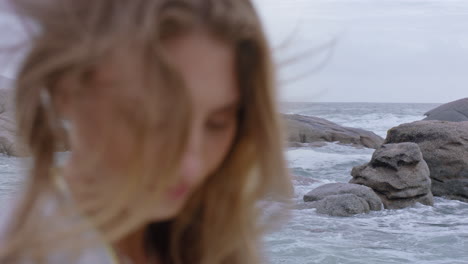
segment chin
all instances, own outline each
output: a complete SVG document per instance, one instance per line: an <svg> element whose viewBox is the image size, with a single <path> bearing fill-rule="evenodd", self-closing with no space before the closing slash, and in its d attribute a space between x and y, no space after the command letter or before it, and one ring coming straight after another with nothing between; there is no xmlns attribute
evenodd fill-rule
<svg viewBox="0 0 468 264"><path fill-rule="evenodd" d="M150 221L154 222L161 221L167 221L175 218L182 212L184 203L180 202L168 201L167 204L169 206L165 206L159 210L155 212L154 211L154 215L150 218Z"/></svg>

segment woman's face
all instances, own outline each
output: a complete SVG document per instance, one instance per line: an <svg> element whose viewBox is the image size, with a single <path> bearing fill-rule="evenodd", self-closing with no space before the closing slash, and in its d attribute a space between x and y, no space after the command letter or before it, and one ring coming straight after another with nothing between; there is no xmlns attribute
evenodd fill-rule
<svg viewBox="0 0 468 264"><path fill-rule="evenodd" d="M203 32L195 31L165 42L170 62L179 72L184 81L192 103L191 114L190 132L178 173L177 183L163 191L162 197L155 202L148 203L149 221L163 220L173 217L181 210L191 193L205 181L207 177L217 169L225 158L233 142L238 124L239 90L237 86L233 48L215 39ZM138 66L132 64L132 59L124 54L120 54L126 63L118 63L118 58L103 63L92 76L90 83L92 94L84 92L78 96L64 95L58 97L59 105L67 119L71 122L72 127L69 133L72 154L65 171L70 185L75 182L85 180L92 183L96 179L110 179L128 166L130 151L135 145L135 138L127 122L122 122L121 114L126 111L132 111L145 102L144 84L142 80L135 80L134 75L138 73ZM92 171L99 171L99 176L92 173L73 175L82 165L81 161L91 154L97 145L108 142L110 147L105 148L103 157ZM149 153L162 140L155 130L154 137L145 142L145 152ZM141 192L141 198L154 191L150 185ZM61 86L67 86L66 77ZM182 107L175 102L173 107ZM156 185L159 179L153 179ZM172 113L163 113L170 116Z"/></svg>

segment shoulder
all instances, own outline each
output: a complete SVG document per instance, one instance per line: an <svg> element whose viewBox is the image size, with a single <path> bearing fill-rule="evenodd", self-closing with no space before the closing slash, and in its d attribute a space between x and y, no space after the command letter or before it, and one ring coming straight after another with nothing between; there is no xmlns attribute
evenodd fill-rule
<svg viewBox="0 0 468 264"><path fill-rule="evenodd" d="M113 257L105 247L94 247L78 252L74 252L78 254L71 253L65 254L58 252L50 257L46 263L57 264L67 263L80 264L88 264L92 263L107 264L116 264Z"/></svg>
<svg viewBox="0 0 468 264"><path fill-rule="evenodd" d="M67 263L80 264L98 263L101 264L116 264L112 253L104 243L93 243L93 246L74 252L53 252L48 259L46 263L57 264ZM8 243L6 236L8 225L12 219L15 208L18 200L14 198L5 199L0 197L0 244ZM84 237L89 237L96 236L96 231L91 230L81 234ZM72 223L77 220L75 219L68 221L63 221L65 222ZM63 223L66 227L67 223Z"/></svg>

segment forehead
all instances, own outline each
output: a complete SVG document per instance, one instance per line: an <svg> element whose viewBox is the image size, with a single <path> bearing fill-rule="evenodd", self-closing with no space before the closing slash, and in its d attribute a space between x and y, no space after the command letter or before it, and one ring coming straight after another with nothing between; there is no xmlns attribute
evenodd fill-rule
<svg viewBox="0 0 468 264"><path fill-rule="evenodd" d="M208 33L193 31L164 41L164 46L169 62L181 76L191 100L193 108L197 113L207 113L226 106L238 103L240 96L235 65L235 53L233 47L212 37ZM116 100L121 107L127 105L132 108L136 105L150 101L153 97L146 93L145 84L141 59L131 52L121 52L101 63L93 73L91 83L93 94L92 99L99 102L100 107L109 107L105 104L115 104Z"/></svg>
<svg viewBox="0 0 468 264"><path fill-rule="evenodd" d="M239 100L239 90L235 68L235 56L233 47L210 36L209 34L202 31L194 31L164 42L168 53L169 61L176 69L180 73L191 96L192 102L197 109L207 109L235 103Z"/></svg>

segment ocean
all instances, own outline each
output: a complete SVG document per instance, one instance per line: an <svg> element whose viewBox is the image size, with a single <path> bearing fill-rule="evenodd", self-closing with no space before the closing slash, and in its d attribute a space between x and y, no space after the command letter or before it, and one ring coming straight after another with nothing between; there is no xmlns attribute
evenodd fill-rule
<svg viewBox="0 0 468 264"><path fill-rule="evenodd" d="M314 209L294 210L288 223L280 230L267 236L267 254L272 264L365 264L415 263L428 264L468 264L468 204L436 197L434 207L419 204L409 208L398 210L386 210L343 218L317 214ZM437 104L394 104L372 103L290 103L283 106L283 112L321 117L341 125L369 130L385 138L387 130L398 125L423 119L425 112L438 106ZM352 168L370 161L374 149L358 148L329 142L325 147L287 149L286 154L293 174L318 180L316 183L294 182L296 203L302 203L303 195L315 188L326 183L347 182L352 178L350 174Z"/></svg>
<svg viewBox="0 0 468 264"><path fill-rule="evenodd" d="M266 236L266 253L272 264L310 264L314 263L333 264L389 263L468 264L468 204L436 197L434 207L419 205L399 210L386 210L348 217L333 217L317 214L314 209L293 210L290 220L277 231ZM372 131L385 138L387 130L400 124L423 119L423 113L439 105L429 104L339 103L288 103L283 105L282 112L321 117L341 125L360 128ZM331 143L323 147L286 149L286 155L291 169L295 175L318 180L314 184L306 181L294 182L296 203L301 203L303 194L325 183L347 182L351 179L350 172L353 167L368 162L374 150ZM25 171L23 159L0 156L0 219L2 209L21 182Z"/></svg>

